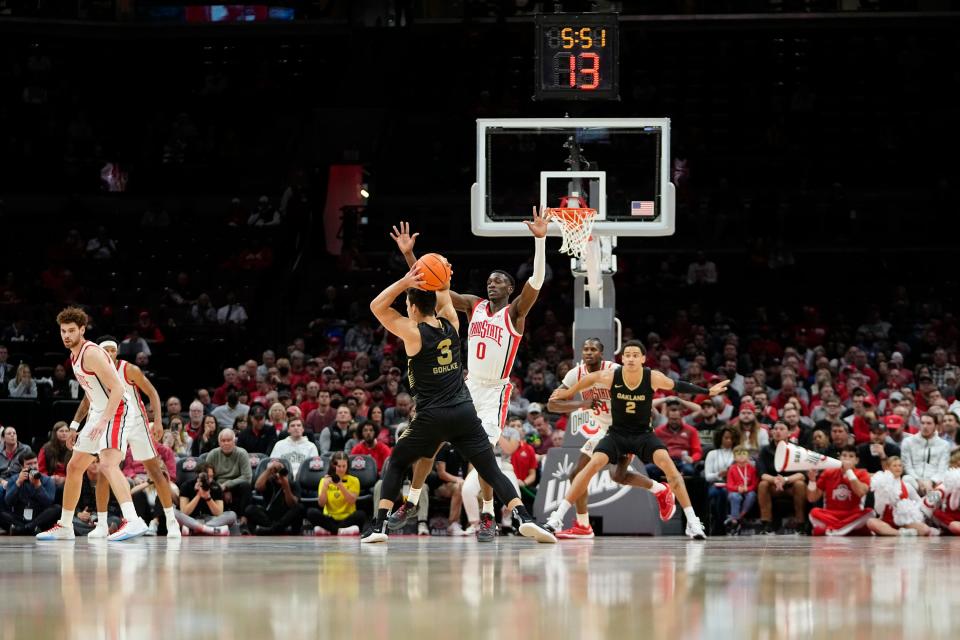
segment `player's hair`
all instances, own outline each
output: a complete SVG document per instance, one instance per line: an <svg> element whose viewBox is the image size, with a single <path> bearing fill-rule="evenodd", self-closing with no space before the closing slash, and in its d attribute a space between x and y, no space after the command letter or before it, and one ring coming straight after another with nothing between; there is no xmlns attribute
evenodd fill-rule
<svg viewBox="0 0 960 640"><path fill-rule="evenodd" d="M106 341L111 341L116 343L120 342L115 336L108 334L98 337L96 343L99 345Z"/></svg>
<svg viewBox="0 0 960 640"><path fill-rule="evenodd" d="M409 288L407 291L407 296L410 303L424 316L432 316L436 314L437 302L437 296L435 291L427 291L415 288Z"/></svg>
<svg viewBox="0 0 960 640"><path fill-rule="evenodd" d="M856 446L848 444L840 448L840 453L847 452L853 453L853 454L858 456L858 452Z"/></svg>
<svg viewBox="0 0 960 640"><path fill-rule="evenodd" d="M604 345L599 338L595 337L589 337L584 340L584 345L588 342L595 342L597 345L600 352L604 352Z"/></svg>
<svg viewBox="0 0 960 640"><path fill-rule="evenodd" d="M88 316L80 307L71 306L64 309L57 315L56 319L58 324L61 325L73 323L78 325L80 327L85 327L88 323Z"/></svg>
<svg viewBox="0 0 960 640"><path fill-rule="evenodd" d="M642 354L646 356L646 349L642 342L638 340L632 339L624 343L621 351L625 351L629 347L635 347L639 348Z"/></svg>
<svg viewBox="0 0 960 640"><path fill-rule="evenodd" d="M503 270L497 269L491 270L491 274L497 273L503 275L509 282L511 287L514 288L516 287L515 280L513 276L507 272Z"/></svg>

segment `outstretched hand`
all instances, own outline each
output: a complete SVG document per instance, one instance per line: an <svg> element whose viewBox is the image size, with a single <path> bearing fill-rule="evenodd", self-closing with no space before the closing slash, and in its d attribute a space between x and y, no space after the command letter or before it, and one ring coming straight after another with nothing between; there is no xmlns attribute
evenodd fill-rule
<svg viewBox="0 0 960 640"><path fill-rule="evenodd" d="M420 232L410 235L410 227L408 222L400 221L400 225L399 229L395 224L392 228L391 237L396 243L401 253L405 254L413 251L416 239Z"/></svg>
<svg viewBox="0 0 960 640"><path fill-rule="evenodd" d="M561 401L570 399L572 396L571 390L568 388L558 388L554 390L549 399L551 401Z"/></svg>
<svg viewBox="0 0 960 640"><path fill-rule="evenodd" d="M729 378L728 380L724 380L710 387L709 394L711 397L719 395L725 393L726 389L730 382Z"/></svg>
<svg viewBox="0 0 960 640"><path fill-rule="evenodd" d="M535 237L540 238L546 238L548 226L548 220L542 215L542 211L539 211L534 205L533 210L533 221L524 221L528 228Z"/></svg>

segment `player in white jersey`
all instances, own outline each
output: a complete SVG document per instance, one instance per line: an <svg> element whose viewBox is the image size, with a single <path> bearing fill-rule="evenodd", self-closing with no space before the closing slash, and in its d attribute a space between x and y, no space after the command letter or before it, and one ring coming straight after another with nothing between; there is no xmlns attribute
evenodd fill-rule
<svg viewBox="0 0 960 640"><path fill-rule="evenodd" d="M519 295L511 301L510 297L516 288L514 278L505 271L493 270L487 280L487 298L450 292L455 310L468 314L470 319L467 342L468 360L467 386L478 414L492 446L497 446L506 418L512 386L509 378L528 314L538 297L545 275L545 250L547 221L534 207L532 220L525 222L535 239L534 270ZM416 517L415 508L423 484L433 465L433 460L424 458L415 465L410 496L388 519L388 528L397 529ZM492 489L481 477L480 482L483 504L477 536L479 541L492 541L496 534ZM413 249L418 232L411 236L408 223L400 222L400 228L394 227L392 236L410 267L417 261Z"/></svg>
<svg viewBox="0 0 960 640"><path fill-rule="evenodd" d="M168 538L181 538L180 527L176 520L169 480L163 473L163 463L158 455L154 444L156 433L151 433L147 412L140 394L141 389L147 394L154 416L153 427L162 433L161 401L156 389L135 364L117 359L118 344L113 336L103 336L97 340L98 344L110 357L120 375L128 401L132 401L132 409L128 415L126 435L127 445L131 450L133 459L143 464L153 484L164 511ZM98 515L96 528L88 534L88 538L104 538L108 536L107 512L110 486L107 481L98 481L96 487L96 499ZM90 408L90 397L85 395L76 413L71 427L76 430Z"/></svg>
<svg viewBox="0 0 960 640"><path fill-rule="evenodd" d="M87 321L87 314L77 307L68 307L59 313L57 319L63 344L70 350L74 374L90 402L90 411L86 426L79 435L71 458L67 466L67 476L64 488L61 519L52 528L36 535L38 540L62 540L74 538L73 517L80 494L83 475L97 454L100 459L100 473L107 479L119 502L123 515L123 520L119 529L108 537L109 540L125 540L144 534L148 528L133 507L129 485L120 468L125 455L128 417L133 410L133 398L126 398L123 383L111 359L103 349L84 338Z"/></svg>
<svg viewBox="0 0 960 640"><path fill-rule="evenodd" d="M547 407L553 413L570 413L567 428L568 433L584 432L588 439L580 450L581 455L569 478L571 483L589 462L596 446L606 434L613 420L610 403L610 389L600 384L596 384L582 391L580 400L549 400ZM634 456L623 456L616 463L616 468L611 477L616 483L641 487L654 493L660 506L661 515L666 521L672 516L675 509L674 495L668 486L651 480L646 476L628 468ZM594 372L619 368L618 364L603 359L604 344L597 338L586 338L582 348L582 361L578 366L568 371L559 388L571 389L584 377ZM586 492L576 500L576 518L572 527L556 532L557 539L589 539L594 537L588 511L588 496Z"/></svg>

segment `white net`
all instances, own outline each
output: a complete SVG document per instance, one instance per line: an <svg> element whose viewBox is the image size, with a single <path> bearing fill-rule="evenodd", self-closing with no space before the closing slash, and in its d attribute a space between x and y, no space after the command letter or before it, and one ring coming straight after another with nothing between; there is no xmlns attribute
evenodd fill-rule
<svg viewBox="0 0 960 640"><path fill-rule="evenodd" d="M591 234L592 226L597 214L596 209L584 208L554 208L547 210L548 216L560 225L563 241L559 252L564 253L579 259L583 259Z"/></svg>

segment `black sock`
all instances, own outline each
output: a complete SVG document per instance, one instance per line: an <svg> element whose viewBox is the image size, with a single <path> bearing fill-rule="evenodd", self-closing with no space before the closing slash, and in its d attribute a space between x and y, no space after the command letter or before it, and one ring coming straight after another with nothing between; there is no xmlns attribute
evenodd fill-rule
<svg viewBox="0 0 960 640"><path fill-rule="evenodd" d="M376 527L379 528L382 523L386 520L388 513L388 509L380 508L377 513L376 520Z"/></svg>
<svg viewBox="0 0 960 640"><path fill-rule="evenodd" d="M521 504L514 508L513 512L516 518L522 521L527 521L532 519L532 518L524 505Z"/></svg>

